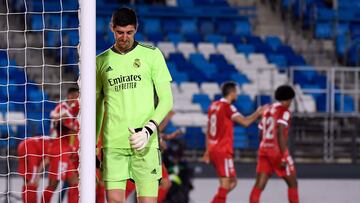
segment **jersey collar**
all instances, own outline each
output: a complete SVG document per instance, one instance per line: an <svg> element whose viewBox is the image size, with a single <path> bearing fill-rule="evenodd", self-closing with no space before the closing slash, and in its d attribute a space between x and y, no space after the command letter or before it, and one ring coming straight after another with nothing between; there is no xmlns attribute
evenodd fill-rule
<svg viewBox="0 0 360 203"><path fill-rule="evenodd" d="M231 103L229 101L224 98L222 98L221 97L220 102Z"/></svg>
<svg viewBox="0 0 360 203"><path fill-rule="evenodd" d="M111 46L111 50L116 53L122 55L124 55L130 52L136 48L136 47L139 43L136 41L134 41L133 46L125 52L123 52L123 53L118 51L113 44L112 48Z"/></svg>

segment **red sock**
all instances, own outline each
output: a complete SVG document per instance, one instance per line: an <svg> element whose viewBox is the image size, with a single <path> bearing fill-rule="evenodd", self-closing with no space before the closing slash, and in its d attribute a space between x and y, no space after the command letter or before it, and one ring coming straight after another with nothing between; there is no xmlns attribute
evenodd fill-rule
<svg viewBox="0 0 360 203"><path fill-rule="evenodd" d="M226 202L226 198L228 191L227 189L221 187L220 186L216 195L215 195L212 201L212 203L224 203Z"/></svg>
<svg viewBox="0 0 360 203"><path fill-rule="evenodd" d="M47 187L43 193L43 194L42 198L41 203L50 203L52 196L54 192L54 189L50 187Z"/></svg>
<svg viewBox="0 0 360 203"><path fill-rule="evenodd" d="M77 185L74 185L70 187L68 191L68 202L71 203L78 203L79 201L79 191Z"/></svg>
<svg viewBox="0 0 360 203"><path fill-rule="evenodd" d="M260 197L262 190L256 187L253 187L250 197L250 203L259 203Z"/></svg>
<svg viewBox="0 0 360 203"><path fill-rule="evenodd" d="M132 181L128 180L127 182L125 194L126 196L126 200L130 194L135 190L135 185Z"/></svg>
<svg viewBox="0 0 360 203"><path fill-rule="evenodd" d="M157 202L160 203L161 203L165 200L167 192L168 192L168 189L166 189L163 187L159 187L158 192L158 197Z"/></svg>
<svg viewBox="0 0 360 203"><path fill-rule="evenodd" d="M23 202L26 203L37 203L37 186L35 185L27 185L25 186L24 184L23 188L23 192L22 194Z"/></svg>
<svg viewBox="0 0 360 203"><path fill-rule="evenodd" d="M297 188L289 188L288 191L288 198L290 203L299 203L299 197Z"/></svg>
<svg viewBox="0 0 360 203"><path fill-rule="evenodd" d="M103 184L99 183L98 182L96 189L96 203L105 203L105 188Z"/></svg>

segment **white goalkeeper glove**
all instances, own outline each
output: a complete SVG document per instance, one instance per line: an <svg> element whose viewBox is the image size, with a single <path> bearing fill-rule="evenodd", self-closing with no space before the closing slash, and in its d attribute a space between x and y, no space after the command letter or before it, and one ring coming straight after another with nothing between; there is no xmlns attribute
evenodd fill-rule
<svg viewBox="0 0 360 203"><path fill-rule="evenodd" d="M151 120L142 128L133 129L135 128L129 128L131 135L129 139L130 143L132 148L137 150L139 151L145 148L147 144L152 133L156 132L157 128L157 126L155 122Z"/></svg>

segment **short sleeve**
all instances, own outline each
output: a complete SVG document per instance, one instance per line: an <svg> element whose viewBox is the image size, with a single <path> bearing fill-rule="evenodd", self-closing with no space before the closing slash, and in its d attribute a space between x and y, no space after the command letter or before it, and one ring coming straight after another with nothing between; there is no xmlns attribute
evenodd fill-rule
<svg viewBox="0 0 360 203"><path fill-rule="evenodd" d="M289 111L285 110L286 111L281 111L278 118L277 122L286 126L290 125L289 124L289 122L291 115Z"/></svg>
<svg viewBox="0 0 360 203"><path fill-rule="evenodd" d="M232 119L236 116L241 115L238 111L236 107L233 105L226 105L225 112L226 110L226 114L228 118Z"/></svg>
<svg viewBox="0 0 360 203"><path fill-rule="evenodd" d="M163 55L160 50L156 48L154 52L154 62L152 68L152 79L154 83L171 82L172 80L172 78L170 74L167 66Z"/></svg>

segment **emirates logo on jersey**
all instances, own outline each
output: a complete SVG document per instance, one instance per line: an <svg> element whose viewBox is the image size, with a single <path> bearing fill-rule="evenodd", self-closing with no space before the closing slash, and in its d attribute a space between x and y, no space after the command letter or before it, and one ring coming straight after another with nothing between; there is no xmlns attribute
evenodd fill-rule
<svg viewBox="0 0 360 203"><path fill-rule="evenodd" d="M133 65L134 68L140 68L141 64L140 59L135 59Z"/></svg>

